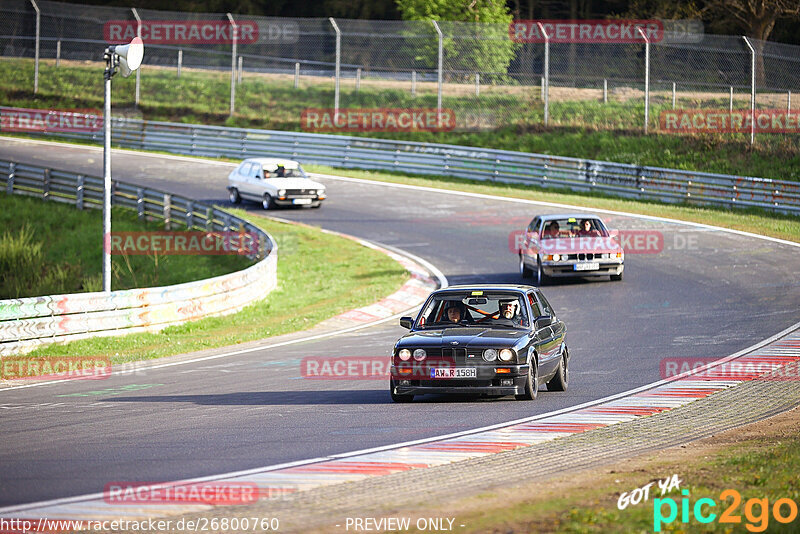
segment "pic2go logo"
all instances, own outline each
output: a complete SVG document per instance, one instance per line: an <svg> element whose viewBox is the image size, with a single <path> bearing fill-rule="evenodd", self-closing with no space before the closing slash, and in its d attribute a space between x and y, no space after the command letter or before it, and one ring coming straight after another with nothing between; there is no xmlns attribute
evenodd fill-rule
<svg viewBox="0 0 800 534"><path fill-rule="evenodd" d="M729 489L722 491L719 496L720 501L733 500L717 519L717 514L710 510L717 506L717 502L710 498L702 498L696 501L693 506L689 503L689 490L685 489L681 491L684 496L680 501L681 522L685 524L690 522L690 511L697 522L707 524L716 520L721 523L734 524L742 524L742 517L736 513L743 499L737 490ZM781 498L775 501L770 509L768 498L750 498L745 503L743 509L746 521L745 528L751 532L763 532L768 528L770 512L776 521L783 524L792 523L798 516L798 504L788 498ZM653 523L654 531L659 533L662 529L662 525L669 525L677 519L679 506L674 498L654 498Z"/></svg>

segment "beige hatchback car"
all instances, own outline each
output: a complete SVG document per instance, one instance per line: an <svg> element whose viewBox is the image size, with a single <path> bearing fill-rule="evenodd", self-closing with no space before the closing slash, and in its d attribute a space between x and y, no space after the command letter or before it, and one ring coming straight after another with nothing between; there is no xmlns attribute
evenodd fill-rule
<svg viewBox="0 0 800 534"><path fill-rule="evenodd" d="M228 189L230 202L237 205L243 199L260 202L265 210L286 206L305 206L318 209L326 197L324 185L310 179L297 161L268 158L251 158L243 161L228 177Z"/></svg>

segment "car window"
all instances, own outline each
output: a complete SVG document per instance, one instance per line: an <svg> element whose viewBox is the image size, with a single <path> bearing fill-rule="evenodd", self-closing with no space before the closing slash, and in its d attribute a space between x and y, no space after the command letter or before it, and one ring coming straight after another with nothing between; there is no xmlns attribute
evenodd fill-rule
<svg viewBox="0 0 800 534"><path fill-rule="evenodd" d="M535 217L530 223L528 226L528 231L532 232L536 232L539 222L539 218Z"/></svg>
<svg viewBox="0 0 800 534"><path fill-rule="evenodd" d="M540 306L538 302L535 297L534 293L529 293L528 296L529 301L534 318L542 315Z"/></svg>
<svg viewBox="0 0 800 534"><path fill-rule="evenodd" d="M468 325L494 327L525 328L529 325L527 309L519 293L503 292L494 292L490 293L467 291L433 295L421 313L416 327L424 328L428 327L439 328L462 325ZM511 306L511 315L507 317L502 317L504 303ZM451 315L451 307L459 310Z"/></svg>
<svg viewBox="0 0 800 534"><path fill-rule="evenodd" d="M544 315L548 315L555 318L555 314L551 306L542 293L538 293L538 298L540 302L542 311Z"/></svg>
<svg viewBox="0 0 800 534"><path fill-rule="evenodd" d="M239 166L238 170L237 170L239 174L245 176L249 176L250 163L244 162Z"/></svg>

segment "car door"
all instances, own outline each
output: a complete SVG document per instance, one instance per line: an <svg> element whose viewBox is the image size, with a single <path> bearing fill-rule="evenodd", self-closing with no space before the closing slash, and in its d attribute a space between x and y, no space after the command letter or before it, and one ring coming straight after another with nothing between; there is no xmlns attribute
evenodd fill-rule
<svg viewBox="0 0 800 534"><path fill-rule="evenodd" d="M540 224L540 219L537 215L531 222L526 229L523 241L523 247L522 251L525 264L532 266L536 266L536 254L538 251L538 228Z"/></svg>
<svg viewBox="0 0 800 534"><path fill-rule="evenodd" d="M539 362L539 372L541 377L550 377L556 370L559 363L561 354L560 349L564 336L563 324L557 318L554 311L544 296L541 292L535 292L534 294L538 302L541 315L551 317L552 321L550 325L537 330Z"/></svg>

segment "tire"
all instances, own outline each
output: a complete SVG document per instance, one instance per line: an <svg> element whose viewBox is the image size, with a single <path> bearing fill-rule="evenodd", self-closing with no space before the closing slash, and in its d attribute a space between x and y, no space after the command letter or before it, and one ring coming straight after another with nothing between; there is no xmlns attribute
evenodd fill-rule
<svg viewBox="0 0 800 534"><path fill-rule="evenodd" d="M414 395L401 395L395 394L394 389L394 383L393 379L390 379L390 393L392 401L398 403L409 403L413 401Z"/></svg>
<svg viewBox="0 0 800 534"><path fill-rule="evenodd" d="M568 386L569 373L568 366L569 353L567 348L565 347L563 355L557 371L551 380L546 383L548 391L566 391Z"/></svg>
<svg viewBox="0 0 800 534"><path fill-rule="evenodd" d="M531 361L528 367L528 372L525 385L525 392L522 394L515 395L516 400L535 400L538 394L538 366L535 359L531 358Z"/></svg>
<svg viewBox="0 0 800 534"><path fill-rule="evenodd" d="M265 210L269 210L274 208L274 202L270 194L266 193L265 193L262 199L262 208Z"/></svg>
<svg viewBox="0 0 800 534"><path fill-rule="evenodd" d="M239 193L237 188L231 188L229 191L229 198L231 203L234 204L239 204L241 201L241 197Z"/></svg>
<svg viewBox="0 0 800 534"><path fill-rule="evenodd" d="M537 267L535 273L533 273L534 277L534 284L539 287L543 285L547 281L547 277L544 273L541 263L541 259L537 257Z"/></svg>
<svg viewBox="0 0 800 534"><path fill-rule="evenodd" d="M524 261L524 257L521 253L519 256L519 270L520 274L523 279L530 278L533 274L531 269L525 265Z"/></svg>
<svg viewBox="0 0 800 534"><path fill-rule="evenodd" d="M620 274L616 275L610 275L610 280L613 281L621 281L623 278L623 273L621 272Z"/></svg>

